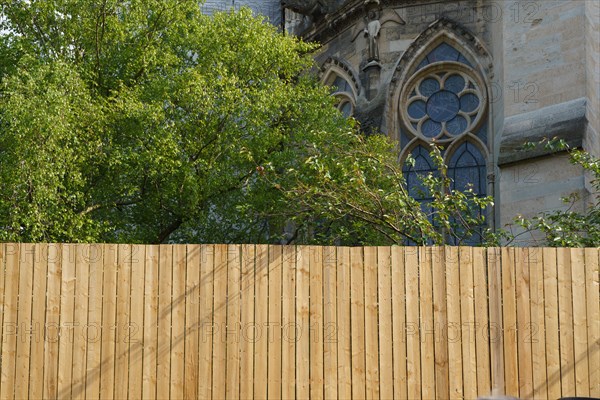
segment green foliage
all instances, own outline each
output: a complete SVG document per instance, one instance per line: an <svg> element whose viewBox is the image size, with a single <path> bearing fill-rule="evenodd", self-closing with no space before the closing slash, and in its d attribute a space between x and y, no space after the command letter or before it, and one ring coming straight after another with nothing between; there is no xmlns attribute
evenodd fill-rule
<svg viewBox="0 0 600 400"><path fill-rule="evenodd" d="M424 177L424 186L434 194L433 213L429 216L407 193L395 146L382 136L362 137L356 126L337 111L327 90L305 71L310 70L315 46L278 32L246 9L204 17L196 0L102 0L17 0L0 5L0 240L82 242L101 241L146 243L171 242L275 242L280 240L325 243L370 244L459 242L471 236L484 220L471 210L487 207L492 201L451 190L445 174ZM444 170L438 148L433 148L439 167Z"/></svg>

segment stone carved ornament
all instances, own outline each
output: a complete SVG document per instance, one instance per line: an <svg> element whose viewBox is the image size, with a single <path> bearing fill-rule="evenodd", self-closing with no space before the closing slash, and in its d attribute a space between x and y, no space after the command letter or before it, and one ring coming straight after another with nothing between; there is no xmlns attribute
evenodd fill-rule
<svg viewBox="0 0 600 400"><path fill-rule="evenodd" d="M344 1L342 0L282 0L282 7L288 8L297 13L308 16L315 17L324 15L336 11L341 6Z"/></svg>
<svg viewBox="0 0 600 400"><path fill-rule="evenodd" d="M351 42L352 40L353 43L362 32L368 41L368 61L379 61L379 52L378 39L381 27L385 24L392 23L399 25L404 25L405 21L393 10L385 10L381 12L377 10L369 10L362 23L360 23L353 29Z"/></svg>

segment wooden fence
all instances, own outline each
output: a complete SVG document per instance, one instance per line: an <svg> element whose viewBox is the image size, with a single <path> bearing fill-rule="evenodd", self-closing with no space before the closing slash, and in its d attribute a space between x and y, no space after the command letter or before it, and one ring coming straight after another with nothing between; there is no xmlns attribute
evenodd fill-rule
<svg viewBox="0 0 600 400"><path fill-rule="evenodd" d="M600 304L598 249L501 248L299 247L251 245L176 245L172 246L0 244L1 353L0 398L176 399L351 398L473 398L494 392L526 398L556 399L562 396L600 396Z"/></svg>

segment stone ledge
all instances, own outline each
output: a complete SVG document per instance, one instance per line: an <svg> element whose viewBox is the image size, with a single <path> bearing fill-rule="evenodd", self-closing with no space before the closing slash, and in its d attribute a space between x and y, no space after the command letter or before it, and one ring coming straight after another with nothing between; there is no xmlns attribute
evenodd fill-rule
<svg viewBox="0 0 600 400"><path fill-rule="evenodd" d="M571 148L581 147L584 135L586 122L586 98L581 98L549 106L530 112L510 117L505 119L498 161L498 166L541 156L553 153L542 146L538 146L531 150L524 151L518 150L527 142L538 142L545 138L552 138L557 137L566 141Z"/></svg>

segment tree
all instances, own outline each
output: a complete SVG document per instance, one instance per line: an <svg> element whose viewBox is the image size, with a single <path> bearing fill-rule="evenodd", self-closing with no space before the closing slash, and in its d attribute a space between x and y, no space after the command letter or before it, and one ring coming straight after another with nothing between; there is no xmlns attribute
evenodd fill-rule
<svg viewBox="0 0 600 400"><path fill-rule="evenodd" d="M425 186L435 193L434 214L428 215L407 193L394 144L381 136L361 136L354 122L345 118L334 108L334 100L309 72L315 46L281 33L246 10L203 16L196 0L53 0L15 0L0 7L0 239L13 241L208 242L272 242L281 241L364 244L415 243L444 243L448 237L467 238L482 221L471 208L487 207L489 199L479 200L467 193L450 192L444 175L425 177Z"/></svg>

